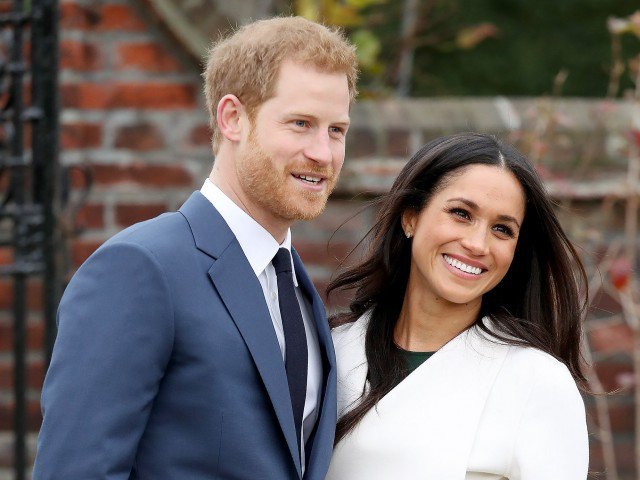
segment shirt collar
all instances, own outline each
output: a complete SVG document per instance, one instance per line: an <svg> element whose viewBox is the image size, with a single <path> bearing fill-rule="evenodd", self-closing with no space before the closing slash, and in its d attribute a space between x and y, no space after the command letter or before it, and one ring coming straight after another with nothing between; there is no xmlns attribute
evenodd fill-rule
<svg viewBox="0 0 640 480"><path fill-rule="evenodd" d="M234 202L223 192L207 178L200 191L212 204L224 219L238 241L256 276L260 275L271 262L279 248L286 248L291 253L291 232L288 228L283 244L279 244L270 233ZM292 268L294 285L298 286L295 268L292 260Z"/></svg>

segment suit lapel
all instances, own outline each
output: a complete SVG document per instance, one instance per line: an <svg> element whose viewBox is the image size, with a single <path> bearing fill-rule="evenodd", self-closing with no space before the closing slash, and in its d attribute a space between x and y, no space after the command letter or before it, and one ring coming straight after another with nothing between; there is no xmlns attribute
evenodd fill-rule
<svg viewBox="0 0 640 480"><path fill-rule="evenodd" d="M334 349L323 303L305 270L301 260L296 251L292 248L292 255L299 285L308 294L311 301L312 311L317 333L317 337L323 360L323 388L319 414L316 423L316 427L312 436L307 444L307 460L305 474L305 479L322 479L328 467L333 443L337 413L336 412L336 369Z"/></svg>
<svg viewBox="0 0 640 480"><path fill-rule="evenodd" d="M238 243L234 241L224 253L211 267L209 275L243 338L251 354L265 386L286 439L291 454L299 472L301 469L295 435L295 428L287 380L281 353L268 309L259 283Z"/></svg>
<svg viewBox="0 0 640 480"><path fill-rule="evenodd" d="M309 296L312 304L312 310L314 321L317 331L319 344L326 362L332 371L335 367L335 355L332 342L324 306L312 282L306 272L299 256L296 251L292 247L292 255L296 272L296 276L301 287Z"/></svg>
<svg viewBox="0 0 640 480"><path fill-rule="evenodd" d="M180 210L190 224L197 247L215 260L208 271L209 277L229 312L251 355L264 384L285 437L292 458L298 471L302 472L295 435L295 428L288 385L281 352L261 286L239 244L223 219L207 199L199 192L195 192Z"/></svg>

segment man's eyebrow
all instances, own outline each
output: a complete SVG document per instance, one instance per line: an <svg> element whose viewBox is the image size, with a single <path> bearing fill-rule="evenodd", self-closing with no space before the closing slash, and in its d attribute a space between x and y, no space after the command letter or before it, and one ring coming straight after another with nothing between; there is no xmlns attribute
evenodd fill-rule
<svg viewBox="0 0 640 480"><path fill-rule="evenodd" d="M473 201L469 199L462 197L456 197L446 200L449 202L459 201L459 202L463 203L473 210L478 210L479 206ZM497 218L502 221L509 222L516 224L520 228L519 222L512 216L504 214L500 214Z"/></svg>
<svg viewBox="0 0 640 480"><path fill-rule="evenodd" d="M317 117L313 115L305 113L297 112L289 112L285 115L288 117L299 117L317 120ZM332 122L329 122L333 125L340 125L349 126L351 122L349 117L347 117L347 118Z"/></svg>

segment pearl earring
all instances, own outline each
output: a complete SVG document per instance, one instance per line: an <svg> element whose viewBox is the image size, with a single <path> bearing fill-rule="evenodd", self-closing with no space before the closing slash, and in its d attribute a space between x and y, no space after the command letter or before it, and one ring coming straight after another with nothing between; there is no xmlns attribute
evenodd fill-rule
<svg viewBox="0 0 640 480"><path fill-rule="evenodd" d="M412 234L411 231L407 231L406 234L406 238L409 238L407 239L411 238Z"/></svg>

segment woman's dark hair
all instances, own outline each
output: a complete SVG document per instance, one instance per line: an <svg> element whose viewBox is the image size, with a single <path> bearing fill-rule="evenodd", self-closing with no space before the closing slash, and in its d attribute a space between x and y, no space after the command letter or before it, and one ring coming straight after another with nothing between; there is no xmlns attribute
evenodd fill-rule
<svg viewBox="0 0 640 480"><path fill-rule="evenodd" d="M381 400L401 379L405 372L404 360L394 342L394 328L402 307L410 270L411 242L405 238L401 222L402 214L408 210L421 211L437 191L445 186L448 180L467 166L481 164L503 168L513 173L525 192L526 209L513 260L507 273L499 284L483 296L480 312L474 325L495 340L517 345L534 347L551 355L565 364L578 384L584 385L580 350L582 314L586 303L586 287L584 302L580 301L580 287L586 286L586 273L577 253L562 229L554 212L553 204L533 166L515 149L487 135L467 133L438 138L423 146L409 161L399 174L389 193L381 198L375 224L369 232L370 244L363 260L340 274L327 286L327 295L336 290L353 290L355 294L348 311L331 319L332 327L355 321L367 311L371 312L365 338L369 387L357 405L339 420L336 433L336 443L355 427L365 414ZM481 321L486 315L492 320L491 330Z"/></svg>

